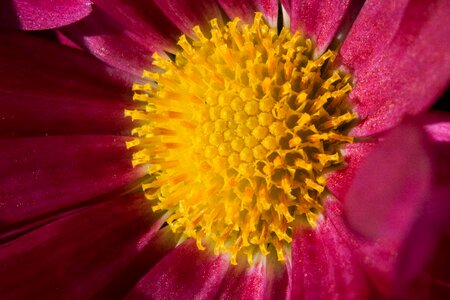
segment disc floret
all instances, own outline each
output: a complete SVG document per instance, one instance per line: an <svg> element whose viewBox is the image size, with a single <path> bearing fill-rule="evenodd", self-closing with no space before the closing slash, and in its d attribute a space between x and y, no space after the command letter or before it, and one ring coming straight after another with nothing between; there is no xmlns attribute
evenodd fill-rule
<svg viewBox="0 0 450 300"><path fill-rule="evenodd" d="M133 85L134 97L141 105L139 109L126 111L126 116L130 116L139 125L131 132L137 137L126 145L135 149L133 165L148 164L150 179L142 186L155 211L169 211L167 222L174 232L180 232L197 240L198 248L212 247L216 253L229 253L231 262L236 265L238 256L245 255L251 264L255 255L276 255L279 261L284 260L284 253L292 241L293 227L301 223L313 227L323 210L322 199L326 189L325 172L343 165L342 145L354 141L347 133L356 117L347 101L347 95L351 91L350 76L334 67L335 52L330 49L315 59L313 42L298 32L292 34L285 28L279 33L264 23L261 13L257 13L252 25L244 24L237 18L222 27L215 18L207 35L194 26L195 38L180 37L178 44L180 48L174 60L155 54L153 63L157 70L144 72L143 76L149 83Z"/></svg>

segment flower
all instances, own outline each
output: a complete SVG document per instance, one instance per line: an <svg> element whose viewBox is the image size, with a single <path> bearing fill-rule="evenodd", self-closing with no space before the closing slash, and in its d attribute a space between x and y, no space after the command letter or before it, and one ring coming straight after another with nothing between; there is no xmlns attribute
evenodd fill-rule
<svg viewBox="0 0 450 300"><path fill-rule="evenodd" d="M32 34L9 30L1 30L0 57L1 148L0 253L0 295L5 298L91 298L129 297L134 298L279 298L308 299L390 297L437 296L448 291L448 274L441 275L436 265L430 265L433 253L448 257L448 237L437 247L449 224L448 181L450 122L448 114L426 112L448 86L450 58L446 38L450 33L446 20L450 7L446 1L400 1L392 4L387 1L343 1L337 4L324 1L281 1L284 24L293 31L301 30L315 41L317 58L336 43L340 46L337 59L343 70L354 75L354 85L349 97L360 120L350 133L358 140L344 149L347 168L327 173L327 187L331 193L324 200L325 210L316 227L294 227L293 240L285 264L263 257L252 266L241 264L233 267L226 256L199 250L191 239L177 245L179 236L163 225L168 216L163 213L154 213L138 187L147 180L145 168L131 167L132 153L124 148L134 124L123 116L123 111L137 108L132 102L131 83L138 82L142 69L151 69L150 52L174 51L176 38L181 31L191 36L193 26L225 15L251 22L255 11L261 11L271 26L278 26L278 1L195 1L154 1L144 4L138 1L94 1L92 8L86 0L58 2L64 14L40 1L25 6L20 0L13 8L1 3L4 12L13 11L15 18L1 18L3 26L27 29L59 28L54 32L65 46Z"/></svg>

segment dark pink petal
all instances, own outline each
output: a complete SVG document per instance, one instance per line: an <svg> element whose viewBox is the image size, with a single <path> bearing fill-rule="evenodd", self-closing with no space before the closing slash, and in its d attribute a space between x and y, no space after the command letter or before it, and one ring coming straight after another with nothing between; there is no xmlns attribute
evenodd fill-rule
<svg viewBox="0 0 450 300"><path fill-rule="evenodd" d="M0 107L0 136L13 136L55 134L118 134L124 131L128 131L131 126L130 120L123 117L123 110L131 105L130 78L117 70L106 65L80 51L66 47L38 38L19 33L0 32Z"/></svg>
<svg viewBox="0 0 450 300"><path fill-rule="evenodd" d="M450 81L450 57L448 37L450 33L450 27L447 20L450 13L450 2L445 0L423 1L386 1L371 0L366 2L347 37L340 51L340 59L345 66L354 72L355 80L355 86L350 96L362 121L354 131L358 135L367 135L382 131L391 127L398 123L405 114L416 114L422 112L431 106L436 99L445 91Z"/></svg>
<svg viewBox="0 0 450 300"><path fill-rule="evenodd" d="M140 43L134 39L118 21L111 17L100 9L95 9L91 15L79 22L61 29L61 32L70 40L101 60L112 66L139 77L144 69L150 68L152 60L151 56L154 51L155 43L144 44Z"/></svg>
<svg viewBox="0 0 450 300"><path fill-rule="evenodd" d="M339 201L343 201L348 190L360 165L362 160L372 151L374 147L377 143L375 140L370 142L356 142L347 146L343 150L344 155L345 159L345 166L341 169L331 172L327 174L327 187Z"/></svg>
<svg viewBox="0 0 450 300"><path fill-rule="evenodd" d="M265 277L266 273L266 269L264 264L261 262L252 267L236 266L230 266L222 282L222 285L216 298L221 300L232 299L246 299L250 300L255 299L263 299L266 283Z"/></svg>
<svg viewBox="0 0 450 300"><path fill-rule="evenodd" d="M172 232L170 228L166 227L162 228L155 235L154 230L160 227L162 219L160 218L152 224L151 230L147 230L146 235L139 239L138 243L134 245L138 252L137 257L117 276L108 282L108 284L96 295L97 299L111 299L118 298L122 299L133 289L136 284L146 273L150 269L175 247L177 241L176 237ZM137 196L142 200L142 195L138 194ZM146 200L146 204L148 205L148 200Z"/></svg>
<svg viewBox="0 0 450 300"><path fill-rule="evenodd" d="M290 17L291 30L294 32L297 31L301 31L307 35L313 37L318 47L318 53L322 53L329 45L335 36L349 11L352 7L352 2L358 2L349 0L341 1L337 1L307 0L301 0L297 1L290 1L290 3L287 7ZM287 3L285 2L285 8Z"/></svg>
<svg viewBox="0 0 450 300"><path fill-rule="evenodd" d="M19 222L41 217L47 214L56 214L60 210L82 203L123 186L143 175L143 170L138 168L133 169L131 165L131 153L125 149L126 138L114 136L100 136L56 136L0 140L0 190L2 191L0 217L0 222L2 229Z"/></svg>
<svg viewBox="0 0 450 300"><path fill-rule="evenodd" d="M131 1L119 0L110 1L96 0L93 12L86 18L61 30L68 38L100 59L113 66L136 75L140 75L142 70L151 66L151 56L154 51L174 50L175 38L179 33L176 28L167 18L153 1L147 1L135 0Z"/></svg>
<svg viewBox="0 0 450 300"><path fill-rule="evenodd" d="M450 298L450 268L447 267L450 265L450 236L445 236L442 240L439 245L435 254L434 254L431 271L431 299L439 299L439 297L443 297L444 300Z"/></svg>
<svg viewBox="0 0 450 300"><path fill-rule="evenodd" d="M72 47L76 49L83 50L80 46L75 43L62 33L58 30L54 30L56 37L60 43L67 46Z"/></svg>
<svg viewBox="0 0 450 300"><path fill-rule="evenodd" d="M442 128L450 129L450 119L447 112L446 118L441 118L439 123L435 126L428 124L425 128L428 139L428 150L428 154L431 158L432 168L433 173L428 178L431 182L431 188L422 197L424 200L424 204L407 236L402 249L402 259L398 264L397 273L403 278L404 282L408 282L427 265L434 256L435 249L440 239L449 232L450 226L450 139L448 131L444 134Z"/></svg>
<svg viewBox="0 0 450 300"><path fill-rule="evenodd" d="M173 243L167 236L157 233L163 221L152 214L148 201L140 195L128 196L111 199L103 203L82 208L61 219L45 225L21 237L0 246L0 272L3 276L0 282L0 293L3 299L29 299L38 297L42 299L88 299L100 295L119 298L129 290L147 268L156 262Z"/></svg>
<svg viewBox="0 0 450 300"><path fill-rule="evenodd" d="M400 289L409 285L420 276L426 266L430 261L437 243L450 224L450 204L448 200L450 196L450 142L435 142L428 138L425 131L411 121L407 121L387 135L384 140L368 157L362 164L348 193L345 202L346 219L352 229L362 234L368 239L392 241L398 253L392 273L396 281L396 288Z"/></svg>
<svg viewBox="0 0 450 300"><path fill-rule="evenodd" d="M79 20L88 15L91 11L91 1L87 0L54 0L50 1L44 0L7 0L0 2L0 26L18 29L29 30L39 30L55 28L70 24Z"/></svg>
<svg viewBox="0 0 450 300"><path fill-rule="evenodd" d="M362 8L340 51L340 55L344 64L357 72L365 65L369 64L376 56L382 55L385 50L389 48L391 42L397 33L406 9L410 0L390 1L380 1L368 0Z"/></svg>
<svg viewBox="0 0 450 300"><path fill-rule="evenodd" d="M128 105L119 102L103 100L89 97L84 98L62 97L56 92L52 98L47 97L14 95L0 92L0 136L5 137L17 137L51 135L92 134L116 134L114 135L128 134L133 125L130 119L124 117L124 110Z"/></svg>
<svg viewBox="0 0 450 300"><path fill-rule="evenodd" d="M230 19L234 19L236 17L240 17L243 21L247 22L252 23L256 12L262 12L266 19L272 27L276 27L277 23L278 9L278 1L270 0L217 0Z"/></svg>
<svg viewBox="0 0 450 300"><path fill-rule="evenodd" d="M291 0L282 0L280 1L283 6L288 14L290 15L291 13Z"/></svg>
<svg viewBox="0 0 450 300"><path fill-rule="evenodd" d="M413 126L408 126L396 130L386 137L385 141L372 152L361 165L347 194L346 203L346 208L349 224L365 235L373 238L398 232L402 233L410 227L409 222L414 219L414 215L423 204L421 196L430 188L429 177L431 173L431 165L426 152L423 148L424 140L424 134ZM392 228L398 228L394 232Z"/></svg>
<svg viewBox="0 0 450 300"><path fill-rule="evenodd" d="M392 295L392 291L396 283L394 273L394 267L396 259L398 255L398 243L395 243L391 240L372 241L355 234L348 228L343 219L342 203L338 201L328 200L326 207L326 214L325 218L334 226L337 236L338 234L351 250L352 255L362 270L371 286L375 287L379 294L388 295ZM381 300L386 298L379 297Z"/></svg>
<svg viewBox="0 0 450 300"><path fill-rule="evenodd" d="M420 120L423 127L428 135L433 141L438 142L450 142L450 113L446 112L435 111L431 111L420 116Z"/></svg>
<svg viewBox="0 0 450 300"><path fill-rule="evenodd" d="M170 19L166 17L164 13L155 2L154 0L93 0L95 7L107 14L117 22L118 27L125 30L124 34L144 45L150 46L158 51L162 51L166 49L172 49L175 45L175 38L179 36L180 32Z"/></svg>
<svg viewBox="0 0 450 300"><path fill-rule="evenodd" d="M82 51L59 45L55 43L23 33L11 31L0 31L0 91L16 94L33 96L37 94L50 95L56 91L62 95L67 96L79 90L81 95L88 96L117 98L129 90L132 82L137 78L128 75L123 72L105 65Z"/></svg>
<svg viewBox="0 0 450 300"><path fill-rule="evenodd" d="M129 299L213 299L217 293L229 265L228 260L224 257L220 256L216 256L206 251L200 251L192 240L189 240L174 249L168 254L143 277L127 297Z"/></svg>
<svg viewBox="0 0 450 300"><path fill-rule="evenodd" d="M278 12L278 1L270 0L256 0L257 6L257 7L264 15L266 19L272 27L276 27L277 26Z"/></svg>
<svg viewBox="0 0 450 300"><path fill-rule="evenodd" d="M347 215L347 219L350 225L364 235L373 238L395 234L402 234L409 229L416 215L423 205L423 197L430 189L432 170L431 162L425 147L426 141L424 133L414 125L405 124L387 135L384 140L366 159L361 165L348 192L345 204ZM401 238L396 236L393 238Z"/></svg>
<svg viewBox="0 0 450 300"><path fill-rule="evenodd" d="M292 285L291 278L292 268L291 259L289 256L286 260L285 264L281 264L277 261L269 259L266 259L266 283L265 288L264 299L271 299L275 300L280 299L288 299L291 292Z"/></svg>
<svg viewBox="0 0 450 300"><path fill-rule="evenodd" d="M329 215L327 211L323 219L319 220L317 227L313 229L297 229L294 235L294 240L292 246L292 299L332 299L336 297L344 299L366 299L368 295L368 285L358 262L353 254L353 249L349 247L346 241L336 229Z"/></svg>
<svg viewBox="0 0 450 300"><path fill-rule="evenodd" d="M216 18L221 22L221 14L216 1L204 0L198 0L194 1L186 0L154 0L154 1L168 18L183 32L188 35L192 33L192 28L197 25L206 25L211 19Z"/></svg>
<svg viewBox="0 0 450 300"><path fill-rule="evenodd" d="M282 264L272 258L263 258L264 260L251 267L246 265L238 266L230 266L223 280L219 291L215 299L287 299L289 296L291 283L288 275L289 269L289 262Z"/></svg>

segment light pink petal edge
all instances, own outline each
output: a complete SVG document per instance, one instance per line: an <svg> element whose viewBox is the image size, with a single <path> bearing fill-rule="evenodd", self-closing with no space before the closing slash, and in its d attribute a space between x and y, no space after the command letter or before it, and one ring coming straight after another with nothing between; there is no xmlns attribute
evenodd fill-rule
<svg viewBox="0 0 450 300"><path fill-rule="evenodd" d="M28 1L22 0L0 1L0 27L4 27L16 29L29 30L38 30L51 29L67 25L75 22L87 16L91 11L91 1L87 0L51 0L53 1L41 0Z"/></svg>

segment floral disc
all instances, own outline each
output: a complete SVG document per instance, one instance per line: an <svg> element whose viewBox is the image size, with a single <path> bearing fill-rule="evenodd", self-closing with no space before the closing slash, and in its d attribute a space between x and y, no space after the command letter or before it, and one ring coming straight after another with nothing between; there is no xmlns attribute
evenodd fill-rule
<svg viewBox="0 0 450 300"><path fill-rule="evenodd" d="M223 26L214 18L207 34L197 26L192 29L196 36L190 39L183 35L178 42L180 49L173 59L154 54L154 71L144 71L143 77L149 82L133 85L134 99L141 104L138 109L124 112L138 124L132 133L137 137L126 145L134 150L133 165L148 165L149 178L142 187L154 210L166 211L168 216L166 221L173 231L195 239L199 249L212 248L216 254L227 252L233 265L244 255L251 265L257 255L276 255L279 261L283 261L292 241L293 229L296 225L314 226L323 209L322 199L326 189L325 172L343 166L343 157L340 151L342 145L353 142L353 138L347 135L356 118L346 98L351 89L351 76L335 68L336 51L329 50L316 58L312 41L298 32L293 34L283 28L279 33L264 22L262 14L257 13L252 24L244 24L237 18Z"/></svg>

